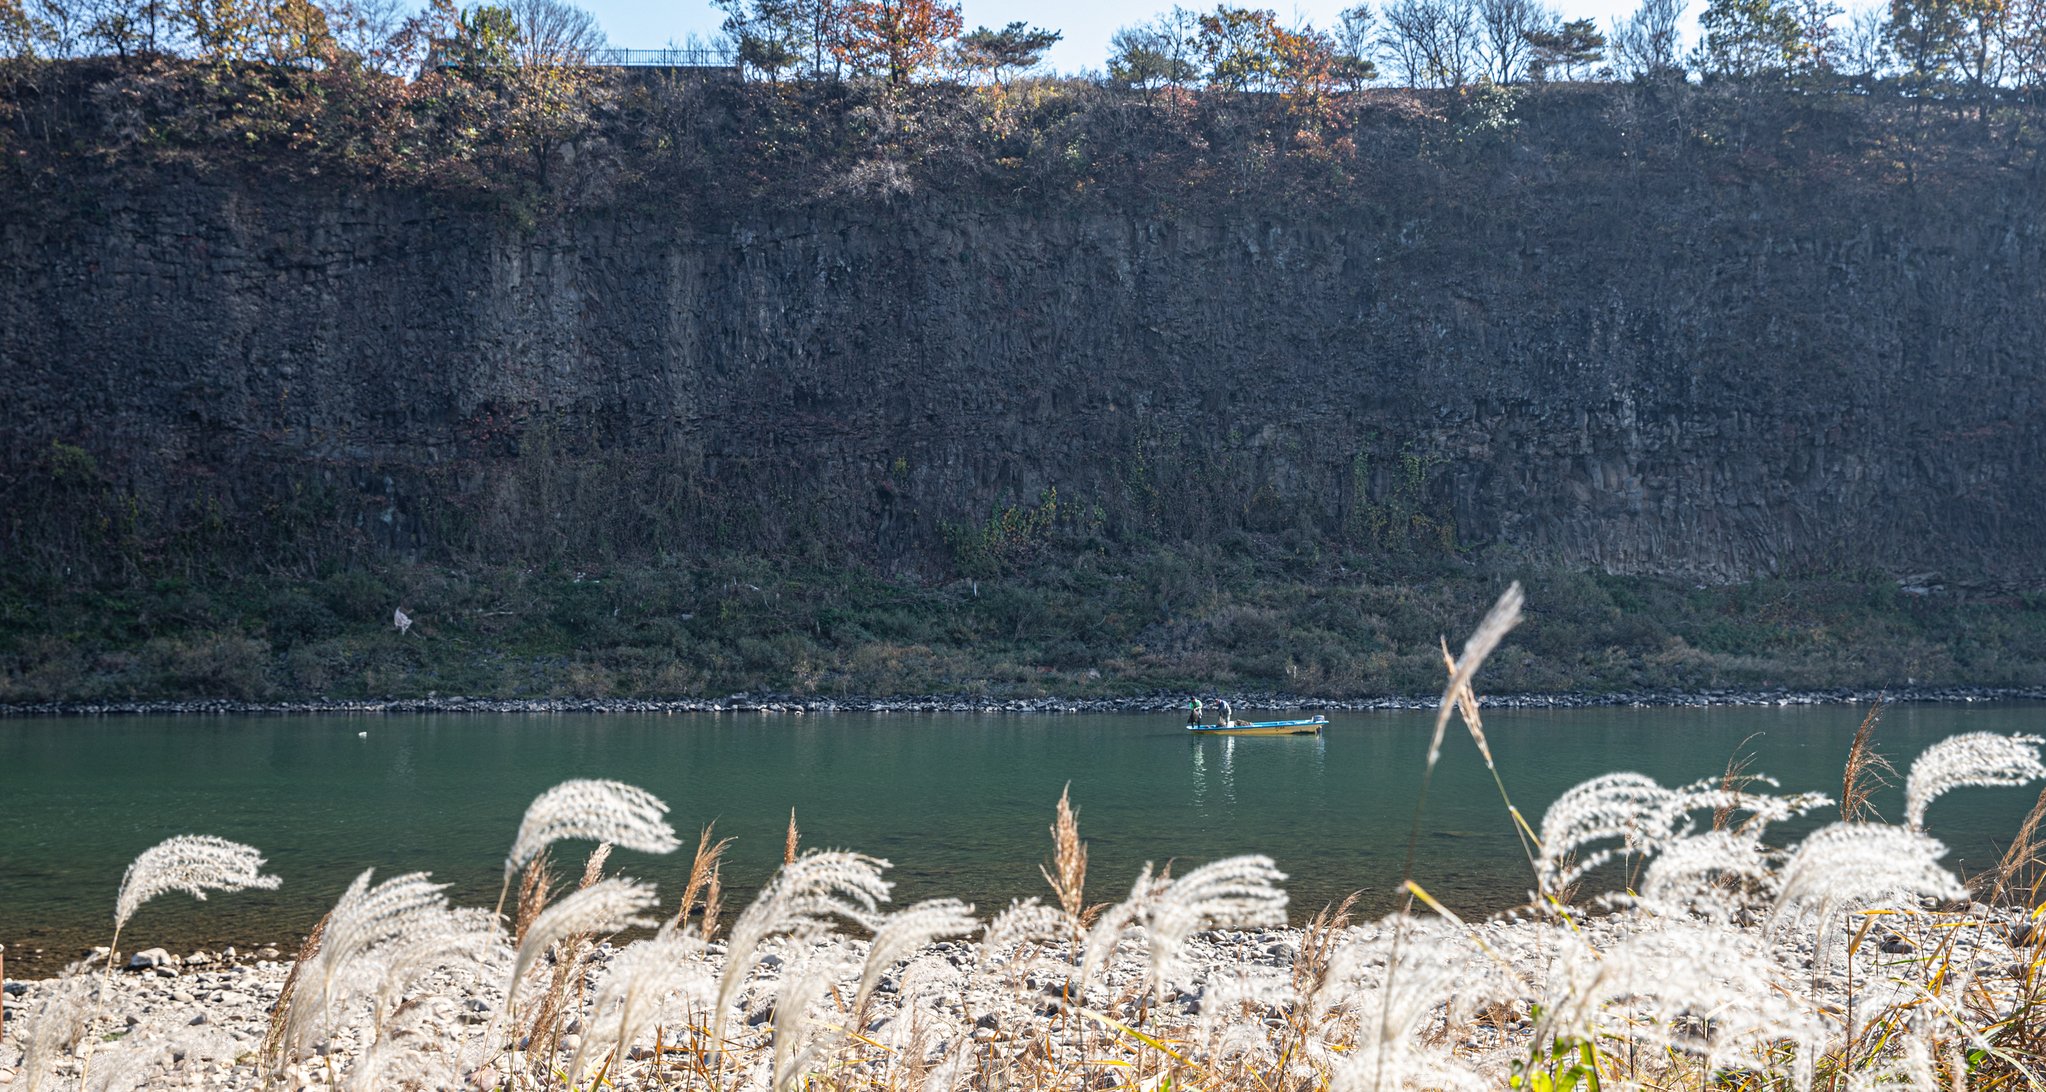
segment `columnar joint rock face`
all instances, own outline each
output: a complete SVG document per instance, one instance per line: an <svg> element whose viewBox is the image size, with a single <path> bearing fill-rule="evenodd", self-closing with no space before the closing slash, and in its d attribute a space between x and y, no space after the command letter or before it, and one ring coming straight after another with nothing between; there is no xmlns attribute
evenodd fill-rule
<svg viewBox="0 0 2046 1092"><path fill-rule="evenodd" d="M628 556L704 547L775 550L813 541L830 554L883 561L942 556L961 529L1056 500L1060 519L1166 538L1243 529L1708 579L1850 566L2033 576L2046 523L2045 242L2034 203L1994 195L2020 182L1986 176L1931 210L1906 195L1844 208L1817 185L1778 194L1730 185L1596 193L1511 188L1457 202L1415 193L1401 207L1016 210L937 201L832 206L761 218L596 210L517 227L498 215L414 194L232 181L80 182L96 198L0 224L0 485L17 514L1 527L19 548L104 540L125 519L297 551L367 550L430 556Z"/></svg>

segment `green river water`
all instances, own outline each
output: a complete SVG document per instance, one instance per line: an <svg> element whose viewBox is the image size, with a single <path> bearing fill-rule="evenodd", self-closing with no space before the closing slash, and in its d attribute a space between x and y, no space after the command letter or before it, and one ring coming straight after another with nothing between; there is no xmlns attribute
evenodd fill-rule
<svg viewBox="0 0 2046 1092"><path fill-rule="evenodd" d="M0 722L0 931L12 977L46 972L106 936L123 867L137 852L174 833L210 833L260 846L284 884L276 891L157 898L132 921L121 947L292 944L361 870L434 872L460 903L490 904L518 818L533 795L565 777L617 777L662 796L687 843L704 822L737 839L724 874L731 901L745 898L778 862L791 806L808 846L856 849L893 860L897 902L952 894L990 911L1013 898L1047 894L1036 867L1049 851L1047 828L1060 789L1069 782L1090 852L1089 899L1120 899L1144 861L1195 863L1245 851L1270 854L1289 875L1296 919L1354 889L1382 912L1398 880L1430 730L1430 713L1335 713L1323 737L1189 739L1174 715L499 715L13 719ZM1532 819L1568 786L1603 772L1632 769L1671 783L1716 775L1737 749L1790 790L1839 791L1841 762L1862 710L1840 707L1495 711L1486 720L1506 785ZM1416 878L1448 906L1479 915L1524 899L1529 868L1471 740L1454 728L1422 819ZM1962 789L1934 805L1929 825L1965 873L1993 864L2037 790ZM2046 733L2046 706L2004 704L1897 706L1883 716L1879 744L1901 769L1927 744L1962 730ZM619 851L612 868L679 893L688 849L666 858ZM1901 813L1901 788L1877 800L1887 817ZM563 869L574 872L585 846L566 846Z"/></svg>

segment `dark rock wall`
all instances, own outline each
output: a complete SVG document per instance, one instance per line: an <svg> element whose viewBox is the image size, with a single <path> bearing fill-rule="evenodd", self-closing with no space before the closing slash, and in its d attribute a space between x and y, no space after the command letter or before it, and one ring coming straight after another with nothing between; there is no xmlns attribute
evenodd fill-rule
<svg viewBox="0 0 2046 1092"><path fill-rule="evenodd" d="M128 534L136 543L199 533L311 560L351 550L480 559L641 557L731 547L919 564L946 557L944 525L977 526L1003 505L1034 506L1055 486L1066 524L1166 537L1239 527L1550 562L1725 580L1764 572L1865 567L2035 575L2046 558L2046 278L2039 185L1989 170L1939 187L1870 182L1772 187L1737 178L1633 176L1616 169L1599 185L1540 169L1481 179L1453 201L1440 192L1380 194L1345 207L1017 208L946 199L849 202L775 217L674 208L583 212L522 226L501 213L417 194L218 179L82 182L69 200L9 213L0 230L0 471L10 544L28 558ZM85 450L90 469L66 474L53 442Z"/></svg>

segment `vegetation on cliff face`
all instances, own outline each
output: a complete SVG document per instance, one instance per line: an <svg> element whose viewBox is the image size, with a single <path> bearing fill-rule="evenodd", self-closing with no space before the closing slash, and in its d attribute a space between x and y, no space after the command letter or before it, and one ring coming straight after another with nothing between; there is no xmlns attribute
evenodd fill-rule
<svg viewBox="0 0 2046 1092"><path fill-rule="evenodd" d="M1366 555L1320 558L1237 535L1211 546L1054 555L1013 574L925 583L852 569L737 558L663 568L525 569L407 565L350 568L307 579L283 574L193 581L172 577L84 588L53 577L0 584L0 702L215 697L254 700L428 696L658 698L777 693L809 698L957 695L997 699L1048 695L1113 697L1158 692L1276 693L1328 698L1425 694L1440 673L1438 638L1446 621L1481 608L1504 580L1456 566L1401 564ZM1880 575L1762 581L1708 588L1668 579L1543 572L1531 578L1539 599L1516 644L1489 665L1502 691L1547 693L2046 685L2046 595L1903 587ZM390 625L392 603L416 620L408 635Z"/></svg>

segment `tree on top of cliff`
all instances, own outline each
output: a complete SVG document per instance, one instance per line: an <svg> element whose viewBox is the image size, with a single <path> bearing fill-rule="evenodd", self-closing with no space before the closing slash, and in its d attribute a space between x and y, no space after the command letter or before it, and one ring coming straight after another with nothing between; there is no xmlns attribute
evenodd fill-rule
<svg viewBox="0 0 2046 1092"><path fill-rule="evenodd" d="M971 70L983 72L997 85L1004 84L1004 71L1021 72L1039 64L1045 52L1062 39L1061 32L1031 26L1019 20L1011 22L998 31L983 26L960 38L955 51L961 64Z"/></svg>
<svg viewBox="0 0 2046 1092"><path fill-rule="evenodd" d="M964 23L958 6L939 0L856 0L847 6L843 36L834 44L834 52L857 72L884 74L891 85L900 86L937 61L942 55L945 44L958 36Z"/></svg>
<svg viewBox="0 0 2046 1092"><path fill-rule="evenodd" d="M1708 74L1743 79L1789 72L1803 52L1802 27L1787 6L1774 0L1712 0L1699 20L1705 36L1697 52L1697 66Z"/></svg>
<svg viewBox="0 0 2046 1092"><path fill-rule="evenodd" d="M1199 78L1199 68L1195 61L1199 51L1193 41L1192 14L1176 7L1170 14L1140 25L1118 29L1111 40L1111 54L1108 67L1110 79L1125 86L1147 90L1162 86L1181 86Z"/></svg>

